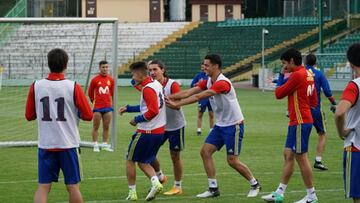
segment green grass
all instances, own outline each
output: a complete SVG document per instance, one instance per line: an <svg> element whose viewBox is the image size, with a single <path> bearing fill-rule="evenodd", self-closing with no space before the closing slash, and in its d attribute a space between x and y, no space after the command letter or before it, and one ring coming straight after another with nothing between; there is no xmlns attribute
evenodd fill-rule
<svg viewBox="0 0 360 203"><path fill-rule="evenodd" d="M262 194L273 191L279 184L283 162L282 153L286 134L288 119L285 115L286 105L286 100L276 101L272 92L263 92L252 90L241 90L237 90L240 105L245 117L245 131L240 160L247 164L263 187ZM248 182L227 165L226 158L226 152L222 150L214 155L217 172L217 178L221 193L220 198L202 200L196 199L195 195L207 189L207 180L199 154L199 150L204 142L206 132L201 136L196 136L196 123L197 109L195 104L184 107L187 124L186 128L185 149L182 153L184 172L183 185L184 195L175 197L166 197L160 194L155 201L160 202L263 202L259 197L251 199L245 197L249 188ZM119 116L117 121L118 137L117 150L112 153L107 152L95 153L90 149L82 149L81 156L84 176L81 185L81 191L86 202L122 202L126 196L128 191L125 173L125 155L131 136L136 129L128 124L133 115ZM37 148L0 148L0 202L31 202L37 186ZM337 137L332 114L329 110L329 103L325 98L323 102L328 122L328 137L327 146L323 159L331 170L324 172L314 171L314 182L320 202L332 203L345 202L343 191L342 174L342 141ZM305 190L297 167L288 187L285 198L285 202L293 202L299 200L305 195ZM161 148L159 155L163 171L170 177L169 182L165 187L167 191L173 184L172 167L167 144ZM136 104L139 100L139 94L131 88L124 88L119 88L118 106L129 104ZM52 190L49 196L49 202L67 202L67 195L62 179L57 183L53 184ZM143 201L149 187L149 181L138 169L137 187L138 197ZM24 123L23 113L17 116L20 124L16 128L28 128L34 130L36 139L36 122ZM309 155L311 163L313 162L317 137L314 129L310 140ZM91 130L91 123L80 124L82 139L90 140L89 126ZM208 119L206 114L204 118L204 129L208 129ZM7 128L5 124L0 133L0 140ZM16 108L23 109L25 104L20 102ZM2 111L0 117L7 117ZM0 90L2 95L7 89ZM339 94L335 94L335 98L339 98Z"/></svg>

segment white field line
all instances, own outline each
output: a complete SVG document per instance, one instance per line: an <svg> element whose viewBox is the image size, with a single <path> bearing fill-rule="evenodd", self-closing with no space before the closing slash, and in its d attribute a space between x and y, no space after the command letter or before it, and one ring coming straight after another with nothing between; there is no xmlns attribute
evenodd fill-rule
<svg viewBox="0 0 360 203"><path fill-rule="evenodd" d="M107 180L126 179L126 176L106 176L102 177L88 177L82 178L82 181L93 180ZM34 180L26 180L6 181L0 181L0 184L10 184L27 183L31 183L35 182L35 184L38 180L36 179L32 179ZM265 172L255 173L257 176L262 175L279 175L279 178L281 174L280 170L279 172ZM187 177L204 176L205 178L206 174L204 173L193 173L191 174L184 174L185 179ZM314 173L314 177L315 176L319 174L328 174L341 175L344 173L340 172L332 172L326 171L328 172L320 172ZM239 173L233 172L225 172L221 173L217 173L216 175L236 175ZM144 178L147 176L141 175L136 177L140 178ZM295 172L293 173L298 175L301 173L299 172ZM167 175L168 177L172 177L172 175L168 174ZM59 178L59 183L62 179L63 178Z"/></svg>
<svg viewBox="0 0 360 203"><path fill-rule="evenodd" d="M201 200L193 195L189 196L191 195L185 196L187 195L182 195L180 196L175 196L163 197L165 196L158 197L154 200L162 201L177 200L184 200L184 202L188 202L185 200L196 200L194 199ZM251 199L253 198L248 198L246 197L247 193L235 193L231 194L221 194L220 197L234 197L238 198L235 200L243 199L243 200L247 199ZM85 201L88 203L104 203L123 202L129 202L129 200L121 199L115 199L113 200L103 200ZM317 193L334 192L340 192L344 190L339 188L340 189L330 189L316 190ZM305 195L305 190L294 190L290 191L287 191L287 193L304 193ZM257 197L260 201L260 196L263 195L271 193L271 191L267 191L269 192L260 192L258 197ZM139 198L138 201L145 201L145 199L143 199ZM60 203L67 203L65 202L57 202Z"/></svg>

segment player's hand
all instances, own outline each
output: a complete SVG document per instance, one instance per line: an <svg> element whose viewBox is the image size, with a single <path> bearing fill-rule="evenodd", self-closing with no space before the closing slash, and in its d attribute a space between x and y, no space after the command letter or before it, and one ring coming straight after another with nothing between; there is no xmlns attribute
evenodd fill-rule
<svg viewBox="0 0 360 203"><path fill-rule="evenodd" d="M119 114L121 115L127 111L127 108L125 107L120 107L118 111Z"/></svg>
<svg viewBox="0 0 360 203"><path fill-rule="evenodd" d="M133 118L129 123L130 125L134 126L138 125L137 124Z"/></svg>
<svg viewBox="0 0 360 203"><path fill-rule="evenodd" d="M334 105L332 104L330 108L330 112L331 110L334 114L336 110L336 104Z"/></svg>
<svg viewBox="0 0 360 203"><path fill-rule="evenodd" d="M166 105L170 108L178 110L180 107L176 101L168 98L167 96L165 99Z"/></svg>

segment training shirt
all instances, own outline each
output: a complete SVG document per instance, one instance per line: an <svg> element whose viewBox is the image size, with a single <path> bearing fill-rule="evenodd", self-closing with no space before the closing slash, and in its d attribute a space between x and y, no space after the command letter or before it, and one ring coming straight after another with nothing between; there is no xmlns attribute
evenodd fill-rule
<svg viewBox="0 0 360 203"><path fill-rule="evenodd" d="M105 108L113 107L112 106L112 98L114 90L114 82L113 78L109 75L104 76L100 74L96 75L91 81L88 92L88 95L93 104L94 109Z"/></svg>
<svg viewBox="0 0 360 203"><path fill-rule="evenodd" d="M91 121L93 114L84 93L78 84L64 78L64 74L54 73L50 73L47 79L37 80L30 87L26 104L25 116L28 121L37 119L38 123L38 147L44 149L63 149L79 147L80 139L79 132L77 127L78 111L79 111L81 119Z"/></svg>
<svg viewBox="0 0 360 203"><path fill-rule="evenodd" d="M315 108L317 105L317 96L315 87L314 80L312 73L308 72L303 66L297 66L287 80L287 82L280 86L275 89L275 95L277 99L281 99L288 96L288 107L290 122L289 120L289 125L291 126L306 123L313 123L310 107Z"/></svg>

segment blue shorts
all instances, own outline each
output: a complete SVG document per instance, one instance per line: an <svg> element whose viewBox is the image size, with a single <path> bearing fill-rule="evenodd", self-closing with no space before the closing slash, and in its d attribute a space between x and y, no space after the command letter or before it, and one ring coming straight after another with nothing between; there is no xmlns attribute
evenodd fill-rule
<svg viewBox="0 0 360 203"><path fill-rule="evenodd" d="M171 131L165 131L165 132L162 143L163 145L168 139L169 143L169 149L172 151L181 151L183 150L185 146L184 137L184 127L181 128L177 130Z"/></svg>
<svg viewBox="0 0 360 203"><path fill-rule="evenodd" d="M344 185L345 197L348 198L360 198L360 152L349 152L345 151L343 157L343 171Z"/></svg>
<svg viewBox="0 0 360 203"><path fill-rule="evenodd" d="M203 113L207 110L205 109L208 108L208 111L211 112L213 111L210 103L209 99L205 99L207 100L202 100L198 102L198 111Z"/></svg>
<svg viewBox="0 0 360 203"><path fill-rule="evenodd" d="M131 141L128 147L127 156L126 155L127 160L136 162L145 163L150 163L154 161L156 157L158 151L162 143L163 135L164 134L149 134L136 132L132 137Z"/></svg>
<svg viewBox="0 0 360 203"><path fill-rule="evenodd" d="M228 155L240 155L241 148L244 131L244 125L242 122L241 124L224 127L220 127L216 125L214 127L210 132L205 141L205 143L211 144L217 147L219 151L225 143L226 147L226 150Z"/></svg>
<svg viewBox="0 0 360 203"><path fill-rule="evenodd" d="M107 108L103 108L93 109L93 112L100 112L102 115L108 112L113 112L113 108L111 107L105 107Z"/></svg>
<svg viewBox="0 0 360 203"><path fill-rule="evenodd" d="M318 107L319 108L311 109L311 110L313 121L313 125L315 128L318 134L322 134L326 132L326 122L325 113Z"/></svg>
<svg viewBox="0 0 360 203"><path fill-rule="evenodd" d="M73 148L62 151L48 151L44 149L38 148L38 182L41 184L48 184L52 182L58 182L58 180L60 169L62 170L64 177L64 182L66 185L75 184L79 183L81 181L80 174L80 168L79 163L78 152L77 148Z"/></svg>
<svg viewBox="0 0 360 203"><path fill-rule="evenodd" d="M304 124L292 126L288 126L288 132L285 147L290 149L295 153L300 154L305 153L308 151L308 147L309 137L311 133L312 126L313 124L312 123Z"/></svg>

